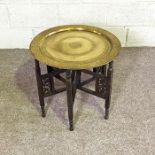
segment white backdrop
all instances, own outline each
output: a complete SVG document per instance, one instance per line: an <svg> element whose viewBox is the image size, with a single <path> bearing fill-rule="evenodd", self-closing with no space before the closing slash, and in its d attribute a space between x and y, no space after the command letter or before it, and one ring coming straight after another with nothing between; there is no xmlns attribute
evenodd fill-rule
<svg viewBox="0 0 155 155"><path fill-rule="evenodd" d="M28 48L30 42L34 35L43 30L47 28L59 25L70 24L87 24L101 27L110 31L114 33L121 41L123 46L155 46L155 0L0 0L0 48Z"/></svg>

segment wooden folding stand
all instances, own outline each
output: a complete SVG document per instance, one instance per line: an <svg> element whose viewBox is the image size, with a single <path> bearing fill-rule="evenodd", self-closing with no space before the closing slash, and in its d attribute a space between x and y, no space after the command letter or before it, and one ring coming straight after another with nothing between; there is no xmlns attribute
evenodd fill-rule
<svg viewBox="0 0 155 155"><path fill-rule="evenodd" d="M73 107L77 88L78 89L88 93L102 98L105 99L105 119L108 119L109 115L109 111L111 94L112 79L113 69L113 61L112 61L107 64L100 67L93 68L92 70L80 69L82 70L77 70L59 69L54 67L48 66L47 67L47 73L45 74L41 74L41 70L40 68L39 61L35 60L36 79L37 79L38 92L40 103L42 113L42 117L45 117L46 115L44 107L45 107L44 98L61 92L66 91L67 93L68 116L69 120L70 130L71 132L74 128L73 123ZM66 86L63 88L55 89L54 78L56 78L61 81L65 83ZM93 81L95 81L95 91L89 89L85 87L83 87ZM81 73L85 73L91 75L92 77L86 80L82 81L81 78ZM62 77L61 73L66 73L66 78Z"/></svg>

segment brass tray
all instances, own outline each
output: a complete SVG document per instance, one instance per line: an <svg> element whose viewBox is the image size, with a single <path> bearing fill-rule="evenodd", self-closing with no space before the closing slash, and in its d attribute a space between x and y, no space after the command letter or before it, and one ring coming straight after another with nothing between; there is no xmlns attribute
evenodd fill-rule
<svg viewBox="0 0 155 155"><path fill-rule="evenodd" d="M32 41L30 47L30 49L34 58L47 65L63 69L81 69L92 68L104 65L111 61L119 54L121 46L120 41L111 33L103 29L95 27L83 25L66 25L64 26L60 26L52 28L49 29L42 32L35 37Z"/></svg>

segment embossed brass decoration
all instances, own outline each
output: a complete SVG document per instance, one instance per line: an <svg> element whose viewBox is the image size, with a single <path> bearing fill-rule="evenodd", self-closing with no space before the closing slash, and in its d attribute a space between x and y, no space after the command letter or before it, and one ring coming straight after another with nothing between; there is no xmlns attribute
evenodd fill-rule
<svg viewBox="0 0 155 155"><path fill-rule="evenodd" d="M101 66L111 61L117 56L120 51L121 46L119 40L111 33L107 31L100 28L83 25L66 25L64 26L60 26L49 29L42 32L35 37L31 43L30 48L30 49L32 53L35 58L36 59L50 66L59 68L64 69L83 69Z"/></svg>

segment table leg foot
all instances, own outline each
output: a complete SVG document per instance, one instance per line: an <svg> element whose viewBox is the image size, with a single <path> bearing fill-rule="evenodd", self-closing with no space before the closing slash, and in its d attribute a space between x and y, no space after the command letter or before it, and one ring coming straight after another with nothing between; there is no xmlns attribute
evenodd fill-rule
<svg viewBox="0 0 155 155"><path fill-rule="evenodd" d="M106 121L107 120L109 119L109 115L105 115L104 117Z"/></svg>
<svg viewBox="0 0 155 155"><path fill-rule="evenodd" d="M41 95L42 94L38 94L40 95L39 98L41 110L41 114L43 118L44 117L46 116L45 108L44 99Z"/></svg>
<svg viewBox="0 0 155 155"><path fill-rule="evenodd" d="M44 108L41 108L42 112L42 117L46 117L46 114Z"/></svg>
<svg viewBox="0 0 155 155"><path fill-rule="evenodd" d="M69 130L72 131L74 130L73 123L70 123L70 127Z"/></svg>
<svg viewBox="0 0 155 155"><path fill-rule="evenodd" d="M104 117L106 120L109 119L109 109L105 109L105 116Z"/></svg>

